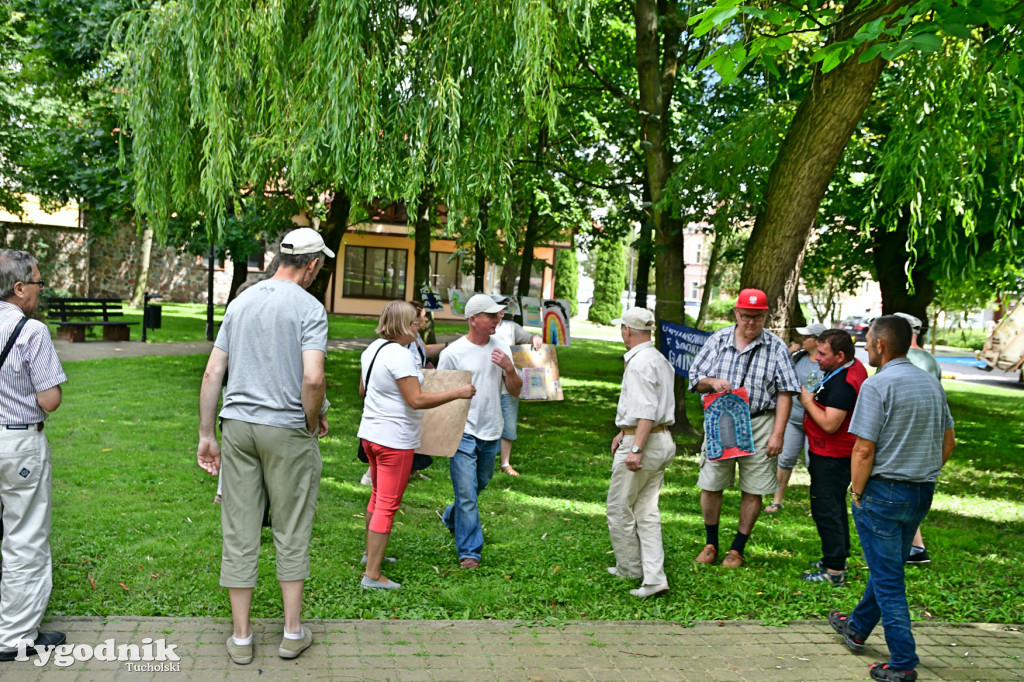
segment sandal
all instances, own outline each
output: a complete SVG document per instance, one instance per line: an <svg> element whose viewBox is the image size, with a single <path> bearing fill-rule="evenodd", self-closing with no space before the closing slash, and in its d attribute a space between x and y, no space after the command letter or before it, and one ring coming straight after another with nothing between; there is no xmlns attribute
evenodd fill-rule
<svg viewBox="0 0 1024 682"><path fill-rule="evenodd" d="M783 509L783 505L780 503L771 503L765 507L764 511L767 513L773 514Z"/></svg>
<svg viewBox="0 0 1024 682"><path fill-rule="evenodd" d="M500 465L500 470L504 473L517 478L520 474L516 470L512 468L510 464Z"/></svg>

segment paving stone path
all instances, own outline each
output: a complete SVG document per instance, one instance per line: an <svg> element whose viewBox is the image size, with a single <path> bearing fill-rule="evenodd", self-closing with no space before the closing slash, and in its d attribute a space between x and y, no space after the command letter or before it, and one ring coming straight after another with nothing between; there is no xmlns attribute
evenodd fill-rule
<svg viewBox="0 0 1024 682"><path fill-rule="evenodd" d="M224 645L231 630L227 619L111 618L58 618L46 624L45 629L66 631L69 643L94 648L105 641L142 648L161 638L180 660L128 662L66 659L62 668L52 659L37 667L38 659L0 664L0 680L346 680L401 681L464 680L508 681L615 680L629 681L712 680L763 681L792 680L866 680L869 663L888 658L880 632L869 641L868 649L858 656L848 651L825 621L795 622L785 627L764 626L754 622L699 622L690 627L659 621L607 622L576 621L555 626L507 621L372 621L338 620L306 621L316 638L312 647L295 660L282 660L276 653L281 637L281 621L255 621L255 660L245 667L230 663ZM918 669L920 680L1024 680L1024 632L1006 625L957 625L917 622L913 628L922 662ZM157 665L173 669L152 671Z"/></svg>

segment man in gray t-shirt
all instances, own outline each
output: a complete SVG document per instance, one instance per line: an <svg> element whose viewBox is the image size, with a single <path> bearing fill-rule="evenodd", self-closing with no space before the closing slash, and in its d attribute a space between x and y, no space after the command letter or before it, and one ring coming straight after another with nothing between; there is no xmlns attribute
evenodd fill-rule
<svg viewBox="0 0 1024 682"><path fill-rule="evenodd" d="M904 564L909 554L914 533L930 508L938 473L951 454L955 444L953 422L941 387L936 379L911 364L906 358L912 331L905 319L891 315L874 319L866 337L870 364L880 369L862 384L848 431L857 437L852 454L850 491L854 521L870 573L862 600L849 616L835 610L829 616L830 623L853 651L863 650L865 640L881 619L890 655L889 662L871 665L871 678L883 680L916 680L915 668L919 660L913 638L904 580Z"/></svg>
<svg viewBox="0 0 1024 682"><path fill-rule="evenodd" d="M221 586L229 588L234 633L227 641L228 656L237 664L251 663L253 650L249 608L257 578L262 515L269 498L275 507L272 520L284 614L284 634L278 652L283 659L295 658L312 644L312 635L302 627L300 618L305 578L309 577L309 546L322 466L317 438L326 435L329 426L321 408L324 404L327 319L323 305L306 291L322 267L325 257L335 257L318 233L308 227L290 231L280 242L279 267L273 277L249 288L227 310L205 372L201 388L198 465L211 474L223 476ZM226 373L221 413L223 458L215 436L216 407Z"/></svg>

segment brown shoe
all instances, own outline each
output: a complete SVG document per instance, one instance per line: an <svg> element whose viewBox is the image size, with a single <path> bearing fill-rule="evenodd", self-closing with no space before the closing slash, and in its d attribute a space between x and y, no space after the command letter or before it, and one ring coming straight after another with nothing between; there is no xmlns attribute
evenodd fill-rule
<svg viewBox="0 0 1024 682"><path fill-rule="evenodd" d="M712 564L717 557L718 551L717 547L711 544L707 544L698 555L695 559L696 563L705 564Z"/></svg>
<svg viewBox="0 0 1024 682"><path fill-rule="evenodd" d="M735 550L730 549L722 562L723 567L732 569L741 567L744 563L744 558Z"/></svg>
<svg viewBox="0 0 1024 682"><path fill-rule="evenodd" d="M479 561L470 557L468 557L460 560L460 567L463 569L467 569L471 570L479 568Z"/></svg>

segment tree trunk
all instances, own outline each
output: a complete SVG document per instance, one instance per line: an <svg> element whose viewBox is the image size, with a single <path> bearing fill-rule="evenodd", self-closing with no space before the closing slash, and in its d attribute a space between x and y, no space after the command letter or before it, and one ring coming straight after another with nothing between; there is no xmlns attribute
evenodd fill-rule
<svg viewBox="0 0 1024 682"><path fill-rule="evenodd" d="M539 224L539 208L536 203L536 199L532 194L529 198L530 204L530 209L523 241L523 246L521 258L518 294L521 297L530 295L530 281L533 268L534 250ZM546 125L541 125L538 136L535 152L535 158L539 163L546 153L548 142L548 130ZM537 293L542 296L542 291Z"/></svg>
<svg viewBox="0 0 1024 682"><path fill-rule="evenodd" d="M770 308L768 328L783 329L790 327L789 314L796 296L804 249L824 195L845 147L871 98L885 64L881 58L859 64L859 57L871 44L866 44L836 68L826 74L816 65L810 89L798 108L771 170L765 194L764 206L758 214L746 249L741 279L742 286L764 289ZM848 2L831 42L838 42L850 38L865 24L906 4L910 0L897 0L865 8Z"/></svg>
<svg viewBox="0 0 1024 682"><path fill-rule="evenodd" d="M432 188L426 187L419 195L415 209L414 234L414 266L412 300L422 300L422 289L430 284L430 268L431 262L430 251L435 210L434 196ZM426 343L431 344L436 343L433 315L431 311L426 311L426 326L418 331Z"/></svg>
<svg viewBox="0 0 1024 682"><path fill-rule="evenodd" d="M650 213L658 249L655 257L656 277L656 318L680 324L684 321L684 259L682 222L671 217L661 205L665 185L673 164L669 135L671 128L670 108L678 64L679 24L675 17L675 5L661 8L655 0L637 0L635 8L636 60L639 87L640 123L643 136L645 181L650 198ZM674 385L676 403L674 433L697 436L686 415L687 381L676 374ZM665 31L659 31L659 18L664 19Z"/></svg>
<svg viewBox="0 0 1024 682"><path fill-rule="evenodd" d="M516 273L518 262L515 258L509 257L503 266L501 272L499 290L504 295L512 296L515 292L516 281Z"/></svg>
<svg viewBox="0 0 1024 682"><path fill-rule="evenodd" d="M637 271L635 289L635 306L641 308L648 308L647 300L651 265L653 258L652 238L653 234L653 223L646 214L640 224L640 235L635 247L638 255ZM644 202L650 202L649 183L645 183L643 189Z"/></svg>
<svg viewBox="0 0 1024 682"><path fill-rule="evenodd" d="M351 198L342 190L337 190L331 202L326 218L323 223L321 233L327 247L337 255L340 255L341 243L347 228L347 223L351 207ZM331 278L337 274L337 258L327 258L320 272L308 290L321 304L325 302ZM333 307L328 305L329 310Z"/></svg>
<svg viewBox="0 0 1024 682"><path fill-rule="evenodd" d="M696 322L697 329L703 329L706 318L709 303L714 280L717 274L717 271L721 256L722 246L725 240L724 236L716 233L708 263L708 267L702 292L700 308Z"/></svg>
<svg viewBox="0 0 1024 682"><path fill-rule="evenodd" d="M474 292L481 293L485 293L486 256L485 245L489 228L489 217L488 204L485 199L481 198L479 204L479 229L474 246Z"/></svg>
<svg viewBox="0 0 1024 682"><path fill-rule="evenodd" d="M153 240L154 235L151 225L147 223L143 230L139 253L138 266L136 271L135 284L130 302L130 307L141 308L144 304L144 295L148 287L148 280L150 269Z"/></svg>
<svg viewBox="0 0 1024 682"><path fill-rule="evenodd" d="M911 274L914 291L910 294L906 273L906 266L911 257L906 245L907 235L904 219L901 218L899 228L893 231L881 231L877 234L873 252L873 257L882 299L882 312L887 315L902 312L910 314L922 320L922 339L929 328L927 309L935 296L935 282L930 275L933 264L925 249L918 249L918 258L914 269Z"/></svg>
<svg viewBox="0 0 1024 682"><path fill-rule="evenodd" d="M229 294L227 302L228 306L236 297L239 289L246 281L248 277L248 257L236 260L233 257L232 262L233 267L232 272L232 278L229 289Z"/></svg>

